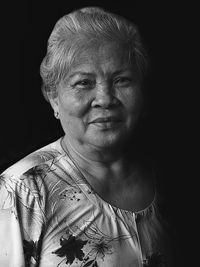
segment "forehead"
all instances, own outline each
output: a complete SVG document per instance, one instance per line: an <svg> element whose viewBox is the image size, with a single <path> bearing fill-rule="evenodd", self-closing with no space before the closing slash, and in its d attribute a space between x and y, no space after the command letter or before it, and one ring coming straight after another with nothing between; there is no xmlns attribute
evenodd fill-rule
<svg viewBox="0 0 200 267"><path fill-rule="evenodd" d="M92 46L87 47L86 49L80 52L79 52L70 68L69 73L70 74L77 71L97 72L106 73L114 72L120 69L133 69L134 63L130 61L128 48L127 50L125 46L113 43L106 43L104 44Z"/></svg>

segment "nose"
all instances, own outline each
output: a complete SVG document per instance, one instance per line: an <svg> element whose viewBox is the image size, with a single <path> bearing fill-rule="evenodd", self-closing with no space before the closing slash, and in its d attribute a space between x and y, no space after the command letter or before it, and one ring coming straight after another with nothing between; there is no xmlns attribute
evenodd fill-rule
<svg viewBox="0 0 200 267"><path fill-rule="evenodd" d="M115 93L111 86L108 84L98 84L96 87L94 101L93 99L92 106L93 107L97 107L108 108L119 105L120 102L119 101L115 95Z"/></svg>

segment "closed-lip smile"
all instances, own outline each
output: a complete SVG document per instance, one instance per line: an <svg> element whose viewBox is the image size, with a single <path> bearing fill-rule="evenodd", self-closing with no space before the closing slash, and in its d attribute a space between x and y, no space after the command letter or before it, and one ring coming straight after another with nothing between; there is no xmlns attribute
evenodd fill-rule
<svg viewBox="0 0 200 267"><path fill-rule="evenodd" d="M122 120L115 116L110 116L108 117L100 117L95 119L90 122L90 124L93 123L101 123L116 122L121 122Z"/></svg>

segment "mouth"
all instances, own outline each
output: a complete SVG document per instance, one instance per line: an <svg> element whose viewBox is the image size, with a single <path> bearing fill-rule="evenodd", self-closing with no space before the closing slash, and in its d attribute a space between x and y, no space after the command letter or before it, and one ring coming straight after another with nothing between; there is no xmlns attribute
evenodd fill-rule
<svg viewBox="0 0 200 267"><path fill-rule="evenodd" d="M108 129L112 129L117 127L118 128L120 124L121 126L122 121L123 120L118 117L110 116L112 117L100 117L96 119L91 121L89 124L91 124L95 126L105 130Z"/></svg>
<svg viewBox="0 0 200 267"><path fill-rule="evenodd" d="M110 117L100 117L96 119L91 121L90 124L93 123L113 123L122 122L122 120L117 117L112 116Z"/></svg>

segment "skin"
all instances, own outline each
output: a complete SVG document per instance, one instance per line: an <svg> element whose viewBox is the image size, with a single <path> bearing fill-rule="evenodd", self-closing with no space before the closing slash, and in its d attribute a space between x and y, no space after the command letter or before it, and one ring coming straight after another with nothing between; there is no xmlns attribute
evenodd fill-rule
<svg viewBox="0 0 200 267"><path fill-rule="evenodd" d="M141 112L142 95L140 86L137 77L135 66L128 64L126 56L119 48L112 44L106 44L96 49L89 48L86 52L82 52L64 81L61 82L58 89L58 94L56 98L50 99L54 111L59 112L61 124L66 135L65 139L79 151L83 149L85 154L86 151L96 152L96 153L110 149L114 149L121 144L133 129ZM114 116L120 122L112 123L92 123L96 118Z"/></svg>
<svg viewBox="0 0 200 267"><path fill-rule="evenodd" d="M67 149L88 181L99 194L109 202L127 209L127 202L134 197L135 203L144 203L141 205L136 205L135 209L145 206L149 200L149 196L142 202L141 191L140 187L147 194L149 183L143 171L132 163L128 164L122 148L126 147L125 143L136 126L137 122L142 111L143 99L141 88L137 75L135 64L129 62L124 48L111 43L107 43L96 47L91 47L81 53L64 80L60 84L58 88L58 93L56 97L50 97L50 102L55 112L59 112L59 118L65 134L63 141L63 147ZM105 121L109 116L113 116L111 120ZM128 204L128 208L135 208Z"/></svg>

